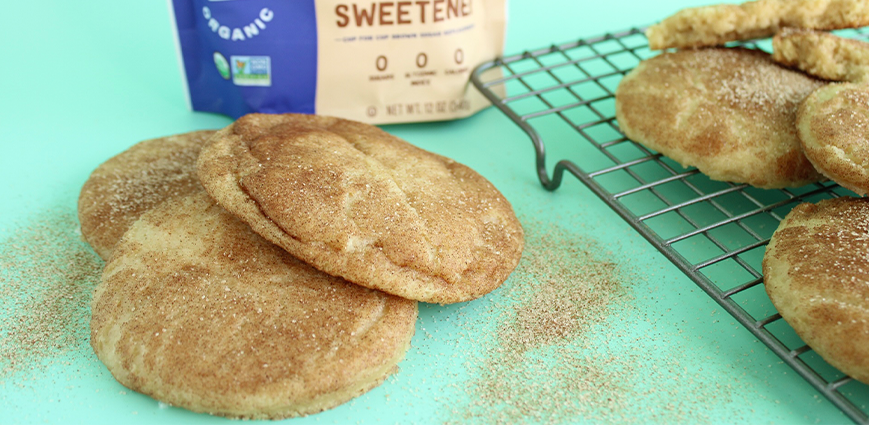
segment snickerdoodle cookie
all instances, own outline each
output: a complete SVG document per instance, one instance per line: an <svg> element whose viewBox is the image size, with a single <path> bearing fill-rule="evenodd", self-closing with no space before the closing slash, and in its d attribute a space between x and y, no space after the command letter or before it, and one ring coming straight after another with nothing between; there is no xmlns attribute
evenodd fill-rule
<svg viewBox="0 0 869 425"><path fill-rule="evenodd" d="M695 166L712 179L747 184L762 188L777 188L798 186L823 179L802 153L796 127L797 109L805 97L825 83L798 72L784 68L772 61L767 53L739 48L710 48L677 51L660 55L644 61L622 79L616 91L616 115L620 128L629 138L661 153L686 166Z"/></svg>
<svg viewBox="0 0 869 425"><path fill-rule="evenodd" d="M841 185L861 195L869 194L869 83L838 83L823 87L813 92L804 102L799 110L797 122L801 142L806 156L822 174Z"/></svg>
<svg viewBox="0 0 869 425"><path fill-rule="evenodd" d="M380 384L393 371L408 349L417 316L417 303L356 285L313 269L253 232L246 224L214 203L203 190L196 194L171 198L142 215L127 231L117 246L95 291L92 304L91 343L97 355L121 384L169 404L195 411L237 418L280 418L310 414L336 406Z"/></svg>
<svg viewBox="0 0 869 425"><path fill-rule="evenodd" d="M766 291L780 314L802 339L829 363L856 379L869 383L869 308L869 214L869 199L846 197L822 201L817 204L804 203L794 208L781 223L767 247L763 262L763 269Z"/></svg>
<svg viewBox="0 0 869 425"><path fill-rule="evenodd" d="M439 303L454 303L478 298L501 285L518 263L523 247L523 231L509 203L491 183L471 169L452 160L414 146L371 125L331 117L293 114L273 115L251 113L216 134L197 160L200 180L211 196L222 206L248 223L256 232L319 269L361 285L415 300Z"/></svg>

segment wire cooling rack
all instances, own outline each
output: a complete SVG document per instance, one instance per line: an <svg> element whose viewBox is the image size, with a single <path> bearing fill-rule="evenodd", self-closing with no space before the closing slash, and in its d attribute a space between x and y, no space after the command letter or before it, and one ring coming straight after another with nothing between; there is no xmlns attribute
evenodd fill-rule
<svg viewBox="0 0 869 425"><path fill-rule="evenodd" d="M621 78L642 60L655 55L649 48L642 27L550 47L501 58L477 67L471 81L491 102L531 137L536 153L536 167L540 182L548 191L558 188L566 171L578 178L738 321L809 383L857 423L869 423L869 388L832 367L801 340L775 310L764 291L761 263L765 246L783 217L797 204L851 194L833 183L818 183L796 189L764 190L744 185L712 181L693 168L684 168L672 160L629 140L620 132L615 117L614 93ZM770 50L769 39L748 43L747 47ZM549 174L546 157L566 158L557 162ZM865 37L863 30L850 30L853 37Z"/></svg>

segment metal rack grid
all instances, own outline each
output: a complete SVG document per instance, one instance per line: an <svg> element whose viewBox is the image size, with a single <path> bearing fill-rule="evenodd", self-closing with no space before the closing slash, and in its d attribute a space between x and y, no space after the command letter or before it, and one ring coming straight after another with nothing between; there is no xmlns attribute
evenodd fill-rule
<svg viewBox="0 0 869 425"><path fill-rule="evenodd" d="M761 264L764 248L781 219L797 204L851 194L833 183L818 183L795 189L763 190L744 185L712 181L693 168L684 168L670 159L629 140L619 130L614 115L614 92L621 78L642 60L655 55L648 47L643 27L545 48L495 60L477 67L471 81L491 102L531 137L536 153L536 167L540 182L548 190L559 188L566 170L579 179L738 321L809 383L857 423L869 423L869 387L843 374L825 362L800 339L775 310L764 291ZM550 177L546 162L547 148L551 157L568 158L556 162ZM748 43L747 47L769 50L769 39ZM863 30L849 30L846 36L865 37Z"/></svg>

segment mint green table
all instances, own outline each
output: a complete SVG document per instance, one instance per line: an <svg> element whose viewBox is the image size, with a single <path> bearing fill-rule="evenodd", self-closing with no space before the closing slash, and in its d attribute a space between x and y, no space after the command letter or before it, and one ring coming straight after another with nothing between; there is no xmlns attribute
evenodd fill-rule
<svg viewBox="0 0 869 425"><path fill-rule="evenodd" d="M577 378L605 383L613 400L562 410L552 403L565 397L539 398L533 410L563 422L668 423L848 423L848 419L786 367L578 181L568 177L561 188L551 193L542 189L535 173L532 147L525 135L497 110L489 108L470 118L449 122L387 126L383 128L415 144L467 164L492 181L512 203L530 234L553 232L577 246L589 248L616 264L626 277L624 296L582 336L588 355L597 358L597 378L579 366L575 371ZM52 217L74 214L79 189L93 168L137 141L170 134L228 125L229 118L187 111L165 2L98 2L31 1L5 3L0 14L0 56L5 60L0 77L0 245L6 271L48 261L25 257L39 249L19 249L13 241L34 241L27 233ZM401 370L376 389L332 410L287 423L463 423L469 418L484 424L503 419L492 406L473 407L482 400L467 389L480 382L480 359L490 356L500 316L492 307L503 305L506 290L519 279L515 275L502 289L481 300L454 306L421 305L418 329ZM212 423L226 420L168 406L120 386L91 352L86 328L60 357L39 358L35 367L0 374L0 423ZM690 0L596 2L559 0L511 0L506 54L653 23L683 7L701 4ZM0 293L4 298L0 321L20 316L8 272L0 281ZM508 383L515 386L549 381L545 375ZM0 333L6 352L16 351L15 341ZM527 421L534 416L519 416L517 421Z"/></svg>

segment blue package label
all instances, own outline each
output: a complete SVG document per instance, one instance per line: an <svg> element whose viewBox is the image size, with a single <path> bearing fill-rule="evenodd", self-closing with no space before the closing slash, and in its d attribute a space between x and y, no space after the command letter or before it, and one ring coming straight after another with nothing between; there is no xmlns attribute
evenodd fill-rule
<svg viewBox="0 0 869 425"><path fill-rule="evenodd" d="M278 113L288 112L331 115L371 123L389 123L451 119L469 115L487 105L486 100L469 85L468 80L473 67L502 53L505 19L505 0L434 0L350 2L343 0L170 0L182 68L192 109L238 117L251 112Z"/></svg>

